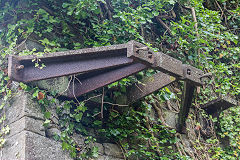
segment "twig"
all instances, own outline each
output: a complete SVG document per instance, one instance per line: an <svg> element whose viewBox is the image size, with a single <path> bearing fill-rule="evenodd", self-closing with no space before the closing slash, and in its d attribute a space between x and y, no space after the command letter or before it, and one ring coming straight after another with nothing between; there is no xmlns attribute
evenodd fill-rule
<svg viewBox="0 0 240 160"><path fill-rule="evenodd" d="M77 98L75 94L75 74L74 76L73 83L72 88L73 86L73 94L75 99L78 103L79 106L80 104L80 103Z"/></svg>
<svg viewBox="0 0 240 160"><path fill-rule="evenodd" d="M123 155L124 160L127 160L125 154L126 152L122 146L120 141L118 142L116 142L120 147L121 150Z"/></svg>
<svg viewBox="0 0 240 160"><path fill-rule="evenodd" d="M155 104L157 103L152 103L153 106L157 113L159 119L160 119L164 126L165 125L166 125L164 118L162 116L162 112L160 108L157 108L159 107Z"/></svg>
<svg viewBox="0 0 240 160"><path fill-rule="evenodd" d="M186 9L191 10L192 18L193 16L193 21L195 22L194 27L196 32L196 36L199 37L198 30L198 25L196 15L195 8L193 7L181 6Z"/></svg>
<svg viewBox="0 0 240 160"><path fill-rule="evenodd" d="M104 97L104 86L102 92L102 97L101 110L101 117L103 120L103 111Z"/></svg>
<svg viewBox="0 0 240 160"><path fill-rule="evenodd" d="M154 132L153 134L151 127L149 123L149 118L146 116L144 116L144 118L146 121L146 126L150 133L151 133L152 137L157 138L154 136ZM158 152L158 156L160 156L161 158L162 155L159 149L159 145L156 141L155 144L157 148L156 149L157 154ZM149 143L150 145L152 144L150 143Z"/></svg>
<svg viewBox="0 0 240 160"><path fill-rule="evenodd" d="M199 37L198 30L198 25L197 21L196 14L194 7L191 7L191 10L194 22L195 22L194 27L195 28L197 37Z"/></svg>
<svg viewBox="0 0 240 160"><path fill-rule="evenodd" d="M144 91L136 84L135 84L138 89L142 92Z"/></svg>
<svg viewBox="0 0 240 160"><path fill-rule="evenodd" d="M74 78L77 79L78 82L82 85L81 81L74 75Z"/></svg>
<svg viewBox="0 0 240 160"><path fill-rule="evenodd" d="M127 105L116 104L109 102L103 102L103 103L112 105L121 106L129 106Z"/></svg>
<svg viewBox="0 0 240 160"><path fill-rule="evenodd" d="M194 23L195 21L194 27L196 32L196 36L199 37L198 28L198 24L196 16L195 8L193 7L189 7L183 6L183 8L191 10L192 15L193 19ZM201 51L199 47L197 51L198 55L198 57L199 61L198 59L199 63L200 63L200 53Z"/></svg>
<svg viewBox="0 0 240 160"><path fill-rule="evenodd" d="M222 14L221 13L221 17L222 17L224 13L221 7L217 1L218 0L215 0L215 2L220 10Z"/></svg>
<svg viewBox="0 0 240 160"><path fill-rule="evenodd" d="M84 103L92 99L97 97L102 96L102 94L98 94L100 95L93 96L81 102L83 102Z"/></svg>
<svg viewBox="0 0 240 160"><path fill-rule="evenodd" d="M100 14L100 20L103 25L103 19L104 19L102 10L100 2L97 4L99 4Z"/></svg>
<svg viewBox="0 0 240 160"><path fill-rule="evenodd" d="M171 112L172 110L172 109L171 105L170 100L168 100L166 101L167 107L168 107Z"/></svg>
<svg viewBox="0 0 240 160"><path fill-rule="evenodd" d="M182 152L178 143L180 142L176 142L176 145L177 149L181 156L183 156Z"/></svg>
<svg viewBox="0 0 240 160"><path fill-rule="evenodd" d="M101 113L102 112L99 112L95 114L91 117L94 117Z"/></svg>
<svg viewBox="0 0 240 160"><path fill-rule="evenodd" d="M109 20L113 21L112 20L112 14L107 4L108 3L104 3L104 6L108 14Z"/></svg>
<svg viewBox="0 0 240 160"><path fill-rule="evenodd" d="M62 92L58 94L61 95L69 89L70 84L72 80L72 75L71 78L68 83L67 88ZM57 95L56 99L58 97Z"/></svg>
<svg viewBox="0 0 240 160"><path fill-rule="evenodd" d="M144 28L142 24L140 26L141 30L141 34L143 38L145 37L144 34Z"/></svg>
<svg viewBox="0 0 240 160"><path fill-rule="evenodd" d="M160 17L156 17L157 21L165 28L170 35L172 35L171 31L167 24L162 21Z"/></svg>

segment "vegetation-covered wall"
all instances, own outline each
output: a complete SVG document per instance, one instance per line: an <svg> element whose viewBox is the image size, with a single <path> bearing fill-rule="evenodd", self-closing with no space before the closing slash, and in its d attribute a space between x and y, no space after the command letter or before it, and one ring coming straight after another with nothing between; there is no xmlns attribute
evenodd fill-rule
<svg viewBox="0 0 240 160"><path fill-rule="evenodd" d="M74 132L88 137L88 141L105 141L119 144L126 158L139 159L237 159L240 155L240 107L233 107L223 112L219 117L213 118L200 109L200 105L221 95L229 95L239 100L240 84L239 42L240 18L240 9L238 0L124 0L44 0L40 1L30 0L0 0L0 34L1 40L0 47L1 51L0 64L0 91L2 116L1 121L1 147L4 147L5 135L10 131L4 122L4 107L19 90L24 90L31 93L33 98L40 104L45 117L44 127L49 127L53 121L53 114L49 111L48 107L56 103L58 97L64 104L57 106L56 112L58 116L61 134L55 136L56 140L62 141L62 148L69 151L72 157L79 159L87 159L97 157L97 147L91 147L83 151L72 138ZM178 82L147 97L143 100L129 107L120 104L126 92L126 86L137 82L141 79L154 73L151 69L121 80L101 89L71 101L63 100L60 94L53 91L44 90L21 83L15 88L16 82L12 82L7 76L7 58L9 54L24 55L39 55L59 51L125 43L131 40L135 40L147 45L156 51L160 51L178 59L185 63L190 64L202 70L206 73L213 74L212 78L208 79L203 87L197 89L193 106L187 120L186 130L184 135L177 133L174 128L166 125L163 113L164 106L175 115L179 112L179 103L182 90L182 83ZM38 59L34 59L35 67L42 68L47 67ZM100 98L100 103L97 99L93 104L92 97ZM69 80L76 80L74 76L70 76ZM209 123L203 125L202 118ZM91 132L94 128L94 137Z"/></svg>

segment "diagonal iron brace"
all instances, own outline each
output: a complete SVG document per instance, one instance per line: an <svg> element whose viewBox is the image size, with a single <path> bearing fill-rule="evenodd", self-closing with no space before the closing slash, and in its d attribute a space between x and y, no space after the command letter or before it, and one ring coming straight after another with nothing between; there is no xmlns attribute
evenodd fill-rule
<svg viewBox="0 0 240 160"><path fill-rule="evenodd" d="M67 97L71 98L78 97L84 94L102 87L112 83L121 79L127 77L131 75L139 72L147 68L147 66L143 64L139 63L134 63L132 64L123 66L112 69L105 70L92 72L84 74L77 76L78 80L72 81L69 88L67 93Z"/></svg>

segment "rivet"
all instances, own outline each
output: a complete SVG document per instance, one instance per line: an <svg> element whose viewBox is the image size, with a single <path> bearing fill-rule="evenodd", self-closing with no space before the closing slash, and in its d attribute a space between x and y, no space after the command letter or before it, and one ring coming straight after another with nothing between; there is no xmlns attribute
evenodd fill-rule
<svg viewBox="0 0 240 160"><path fill-rule="evenodd" d="M20 66L16 66L16 70L18 71L24 68L24 65L18 65Z"/></svg>
<svg viewBox="0 0 240 160"><path fill-rule="evenodd" d="M191 75L191 70L189 69L187 69L187 74L190 75Z"/></svg>

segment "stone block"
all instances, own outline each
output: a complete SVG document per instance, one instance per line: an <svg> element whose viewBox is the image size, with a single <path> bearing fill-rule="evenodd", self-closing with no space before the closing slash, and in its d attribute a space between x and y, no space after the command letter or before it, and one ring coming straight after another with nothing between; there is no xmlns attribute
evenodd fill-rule
<svg viewBox="0 0 240 160"><path fill-rule="evenodd" d="M110 156L105 156L107 155L103 156L100 156L96 159L99 160L122 160L124 159L118 158L117 158Z"/></svg>
<svg viewBox="0 0 240 160"><path fill-rule="evenodd" d="M104 151L105 155L114 157L119 158L123 158L123 154L121 149L120 149L118 145L110 143L103 143Z"/></svg>
<svg viewBox="0 0 240 160"><path fill-rule="evenodd" d="M72 139L73 137L73 139L79 146L84 145L85 137L79 134L73 134Z"/></svg>
<svg viewBox="0 0 240 160"><path fill-rule="evenodd" d="M164 118L167 125L171 127L176 129L178 117L178 114L174 112L167 110L165 110L164 113Z"/></svg>
<svg viewBox="0 0 240 160"><path fill-rule="evenodd" d="M10 105L9 107L5 107L6 109L6 124L10 124L20 119L25 116L31 117L35 119L39 119L44 120L44 118L39 105L35 102L32 99L31 95L23 91L19 91L19 93L10 100Z"/></svg>
<svg viewBox="0 0 240 160"><path fill-rule="evenodd" d="M3 147L2 151L2 155L1 160L25 160L25 135L21 133L24 133L22 132L17 134L16 134L9 138L6 138L6 142Z"/></svg>
<svg viewBox="0 0 240 160"><path fill-rule="evenodd" d="M7 136L10 137L18 133L19 133L24 130L30 131L34 133L39 134L43 136L45 136L45 128L43 126L43 120L42 120L35 119L28 117L25 116L20 119L10 124L9 123L10 130L10 134Z"/></svg>
<svg viewBox="0 0 240 160"><path fill-rule="evenodd" d="M30 85L37 86L42 89L48 90L50 92L55 92L62 95L66 95L67 94L67 90L69 86L69 80L67 76L62 76L64 77L53 78L45 80L38 81L30 83L32 84Z"/></svg>
<svg viewBox="0 0 240 160"><path fill-rule="evenodd" d="M17 46L18 53L19 52L20 52L24 50L31 50L36 49L38 51L44 51L44 49L45 47L36 40L31 40L30 38L36 39L34 38L38 38L36 37L30 37L25 41L24 41ZM31 14L25 14L24 13L23 18L27 19L31 19L33 18Z"/></svg>
<svg viewBox="0 0 240 160"><path fill-rule="evenodd" d="M57 128L50 128L46 130L46 137L51 138L55 136L56 135L61 136L61 131Z"/></svg>
<svg viewBox="0 0 240 160"><path fill-rule="evenodd" d="M98 153L99 155L103 155L104 153L104 149L102 144L98 143L94 143L91 145L89 146L91 147L95 146L93 147L98 147Z"/></svg>
<svg viewBox="0 0 240 160"><path fill-rule="evenodd" d="M23 131L7 139L7 141L3 149L3 153L2 160L48 160L46 159L55 160L72 160L72 158L70 158L69 153L63 151L60 143L40 135L27 131Z"/></svg>

